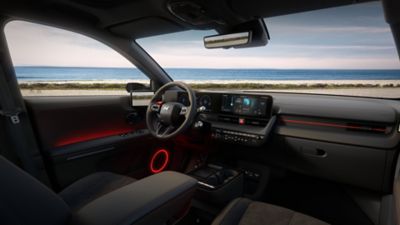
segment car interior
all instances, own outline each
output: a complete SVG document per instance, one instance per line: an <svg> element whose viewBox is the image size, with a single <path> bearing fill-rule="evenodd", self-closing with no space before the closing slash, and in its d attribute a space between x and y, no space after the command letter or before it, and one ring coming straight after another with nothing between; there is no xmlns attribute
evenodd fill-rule
<svg viewBox="0 0 400 225"><path fill-rule="evenodd" d="M369 0L327 0L323 1L263 0L87 0L14 0L0 2L0 80L0 224L39 224L44 225L79 224L95 225L146 224L281 225L317 225L321 224L356 225L387 225L400 224L400 163L399 159L400 125L400 100L394 99L254 91L198 90L183 82L173 80L167 73L135 40L141 38L188 30L216 30L223 37L213 36L204 38L206 48L224 47L225 41L244 42L250 47L265 45L270 38L262 18L365 2ZM21 95L4 32L4 25L13 20L31 21L80 33L103 43L122 55L151 79L149 87L129 83L126 90L131 94L145 87L155 93L147 104L137 104L130 94L118 96L73 96L27 97ZM400 44L400 2L396 0L381 0L383 8L399 52Z"/></svg>

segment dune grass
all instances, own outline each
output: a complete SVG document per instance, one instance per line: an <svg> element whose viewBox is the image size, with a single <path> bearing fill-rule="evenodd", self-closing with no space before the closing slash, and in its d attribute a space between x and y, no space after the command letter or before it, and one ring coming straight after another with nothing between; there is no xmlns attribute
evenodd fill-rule
<svg viewBox="0 0 400 225"><path fill-rule="evenodd" d="M277 84L255 83L230 83L226 84L222 83L191 83L191 87L195 89L289 89L315 89L328 88L332 89L337 88L389 88L400 87L400 84L340 84L324 83L306 84L302 83L298 84ZM23 83L19 85L21 89L36 90L125 90L125 84L115 83L88 83L90 84L82 83Z"/></svg>

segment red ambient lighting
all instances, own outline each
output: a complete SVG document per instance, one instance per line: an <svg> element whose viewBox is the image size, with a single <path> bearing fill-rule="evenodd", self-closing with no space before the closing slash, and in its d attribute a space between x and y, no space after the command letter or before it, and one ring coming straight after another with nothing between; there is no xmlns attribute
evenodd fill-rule
<svg viewBox="0 0 400 225"><path fill-rule="evenodd" d="M133 129L132 128L128 128L126 129L105 130L101 131L91 132L89 132L77 134L74 135L69 137L65 137L59 140L55 143L55 147L60 147L72 144L74 144L98 139L113 136L120 135L133 131Z"/></svg>
<svg viewBox="0 0 400 225"><path fill-rule="evenodd" d="M164 149L159 149L161 150L157 150L153 155L150 162L150 169L151 173L155 174L163 171L167 166L169 162L169 153L168 151ZM164 157L162 163L156 159L160 159L161 155L162 156ZM157 160L161 165L155 165Z"/></svg>
<svg viewBox="0 0 400 225"><path fill-rule="evenodd" d="M341 128L352 129L363 130L366 129L360 126L339 124L334 123L320 122L308 121L300 120L296 120L292 119L282 118L282 121L286 123L290 123L297 124L313 126L328 127ZM386 130L387 129L379 128L372 128L369 130L380 132L385 132Z"/></svg>

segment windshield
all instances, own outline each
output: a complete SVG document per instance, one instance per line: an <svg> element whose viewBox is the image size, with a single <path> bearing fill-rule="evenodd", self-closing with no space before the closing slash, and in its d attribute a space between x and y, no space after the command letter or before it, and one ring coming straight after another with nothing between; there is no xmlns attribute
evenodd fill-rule
<svg viewBox="0 0 400 225"><path fill-rule="evenodd" d="M163 67L173 79L188 82L194 87L200 89L229 89L298 92L395 98L400 98L400 66L393 38L389 27L385 21L382 8L379 2L373 2L282 16L264 19L271 37L270 43L264 47L237 49L205 49L203 43L203 37L217 33L213 31L188 31L140 39L136 40Z"/></svg>

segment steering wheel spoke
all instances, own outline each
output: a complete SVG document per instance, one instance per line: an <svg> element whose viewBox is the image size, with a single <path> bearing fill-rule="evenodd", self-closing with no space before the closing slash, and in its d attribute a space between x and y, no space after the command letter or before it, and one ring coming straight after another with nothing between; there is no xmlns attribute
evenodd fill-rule
<svg viewBox="0 0 400 225"><path fill-rule="evenodd" d="M179 114L186 117L188 113L188 107L184 106L183 105Z"/></svg>
<svg viewBox="0 0 400 225"><path fill-rule="evenodd" d="M157 122L156 125L156 133L159 137L160 136L166 135L172 132L175 128L175 127L171 125L167 126L162 124L161 122Z"/></svg>
<svg viewBox="0 0 400 225"><path fill-rule="evenodd" d="M151 111L154 112L158 112L156 113L160 112L161 106L160 104L155 103L151 103L150 108Z"/></svg>

